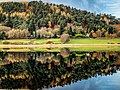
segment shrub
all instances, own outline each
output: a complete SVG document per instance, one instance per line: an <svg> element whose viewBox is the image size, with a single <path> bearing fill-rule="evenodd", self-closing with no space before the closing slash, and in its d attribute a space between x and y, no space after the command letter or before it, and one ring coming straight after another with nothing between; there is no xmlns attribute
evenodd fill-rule
<svg viewBox="0 0 120 90"><path fill-rule="evenodd" d="M61 42L65 43L69 41L70 39L70 38L69 34L62 34L60 38Z"/></svg>
<svg viewBox="0 0 120 90"><path fill-rule="evenodd" d="M51 41L47 41L46 44L55 44Z"/></svg>
<svg viewBox="0 0 120 90"><path fill-rule="evenodd" d="M10 44L10 42L6 41L4 41L3 44Z"/></svg>
<svg viewBox="0 0 120 90"><path fill-rule="evenodd" d="M87 38L87 36L82 34L77 34L76 33L75 38Z"/></svg>
<svg viewBox="0 0 120 90"><path fill-rule="evenodd" d="M67 48L62 48L60 52L61 56L64 58L68 57L70 54L70 50Z"/></svg>
<svg viewBox="0 0 120 90"><path fill-rule="evenodd" d="M120 37L120 30L117 34L118 37Z"/></svg>
<svg viewBox="0 0 120 90"><path fill-rule="evenodd" d="M22 42L12 42L9 44L18 45L24 45L24 43Z"/></svg>
<svg viewBox="0 0 120 90"><path fill-rule="evenodd" d="M98 36L96 33L92 33L92 37L95 38L99 37Z"/></svg>

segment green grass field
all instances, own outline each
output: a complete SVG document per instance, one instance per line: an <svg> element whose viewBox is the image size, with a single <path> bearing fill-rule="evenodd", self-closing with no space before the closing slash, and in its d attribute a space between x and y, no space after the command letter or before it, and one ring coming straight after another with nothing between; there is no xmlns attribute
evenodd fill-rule
<svg viewBox="0 0 120 90"><path fill-rule="evenodd" d="M70 44L105 44L116 43L114 44L120 43L120 39L72 39L67 43Z"/></svg>
<svg viewBox="0 0 120 90"><path fill-rule="evenodd" d="M26 45L33 44L49 44L47 43L51 42L55 44L61 44L61 43L60 39L14 39L12 40L0 40L0 44L13 44L18 45L25 44L23 45L28 44ZM72 39L68 42L65 44L120 44L120 38L118 39Z"/></svg>

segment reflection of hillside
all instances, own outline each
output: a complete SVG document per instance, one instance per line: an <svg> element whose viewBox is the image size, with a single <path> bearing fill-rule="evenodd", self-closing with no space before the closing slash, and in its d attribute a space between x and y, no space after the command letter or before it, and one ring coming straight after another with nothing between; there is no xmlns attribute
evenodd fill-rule
<svg viewBox="0 0 120 90"><path fill-rule="evenodd" d="M1 81L0 88L28 88L35 89L47 87L46 88L57 86L59 86L57 85L63 86L67 84L70 84L79 80L87 79L92 77L96 77L98 75L110 75L116 72L119 68L119 66L115 66L113 65L111 66L112 63L118 59L119 54L118 52L114 52L117 54L112 54L104 52L71 52L71 55L70 53L69 57L64 58L59 54L61 53L44 53L41 52L37 53L25 53L24 55L20 53L20 55L14 53L6 54L6 55L10 57L2 56L4 57L3 60L8 59L10 58L10 64L2 65L0 69L0 75ZM11 58L13 58L14 62L11 61L12 60ZM13 56L14 58L15 56L16 60L14 60ZM25 60L27 62L22 62Z"/></svg>
<svg viewBox="0 0 120 90"><path fill-rule="evenodd" d="M23 62L29 61L28 60L30 56L29 57L28 53L6 53L0 52L2 54L0 55L1 57L0 65L11 64L9 63L18 62L24 61ZM1 56L1 55L2 55L3 56Z"/></svg>
<svg viewBox="0 0 120 90"><path fill-rule="evenodd" d="M5 56L5 60L7 60L9 62L16 62L25 61L23 62L28 61L29 55L28 57L27 53L8 53L6 57Z"/></svg>
<svg viewBox="0 0 120 90"><path fill-rule="evenodd" d="M116 65L120 65L120 58L114 63L112 64Z"/></svg>
<svg viewBox="0 0 120 90"><path fill-rule="evenodd" d="M112 52L108 51L110 52L71 52L71 53L68 57L64 58L61 57L63 56L59 55L61 54L56 52L52 53L45 52L43 53L44 52L30 53L6 53L0 52L0 65L3 65L16 62L26 62L30 59L36 59L34 60L38 61L42 63L46 63L47 62L49 63L54 62L56 64L60 64L60 60L63 59L64 59L64 61L68 64L75 64L82 63L83 60L84 62L88 59L96 59L100 61L103 61L108 60L105 58L109 58L107 59L111 58L113 56L117 57L113 59L119 60L120 59L119 55L120 57L120 52ZM119 64L119 61L118 62Z"/></svg>

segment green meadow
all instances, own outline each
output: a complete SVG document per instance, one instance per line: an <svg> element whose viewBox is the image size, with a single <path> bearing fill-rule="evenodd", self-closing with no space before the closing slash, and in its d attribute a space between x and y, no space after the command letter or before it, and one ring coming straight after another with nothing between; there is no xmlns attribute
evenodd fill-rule
<svg viewBox="0 0 120 90"><path fill-rule="evenodd" d="M33 45L36 44L34 45L38 44L36 45L43 44L47 44L51 43L56 44L62 44L60 40L61 39L13 39L11 40L0 40L0 44L2 45L3 44L9 44L20 45L24 44L22 45L27 45L31 44ZM116 38L118 39L72 39L68 42L65 44L120 44L120 38Z"/></svg>

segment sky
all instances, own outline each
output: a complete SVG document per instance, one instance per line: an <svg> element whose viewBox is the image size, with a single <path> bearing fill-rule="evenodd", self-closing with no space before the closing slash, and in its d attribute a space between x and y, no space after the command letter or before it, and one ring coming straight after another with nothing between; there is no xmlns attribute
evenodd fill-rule
<svg viewBox="0 0 120 90"><path fill-rule="evenodd" d="M85 10L87 10L94 13L104 13L111 14L117 17L118 18L120 18L120 0L41 0L44 2L49 2L57 4L63 4L68 5L72 7L74 7L78 9ZM1 1L5 1L3 2L10 1L34 1L32 0L0 0Z"/></svg>

